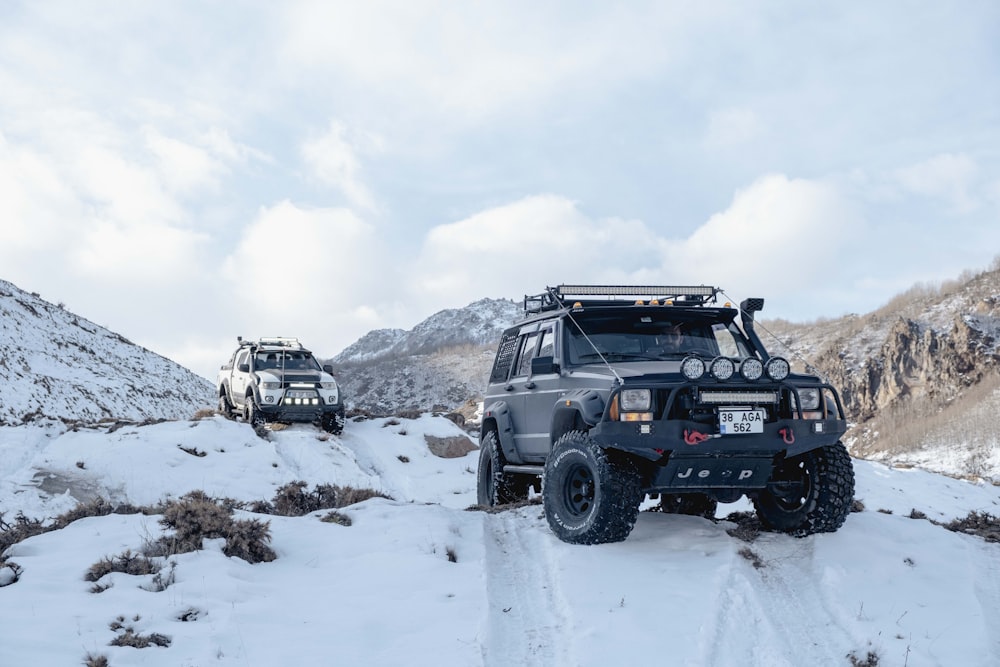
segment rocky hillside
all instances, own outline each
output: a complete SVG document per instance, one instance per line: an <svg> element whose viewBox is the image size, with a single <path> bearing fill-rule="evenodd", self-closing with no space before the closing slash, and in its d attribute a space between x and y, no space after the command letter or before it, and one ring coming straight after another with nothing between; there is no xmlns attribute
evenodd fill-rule
<svg viewBox="0 0 1000 667"><path fill-rule="evenodd" d="M510 300L482 299L462 308L444 310L426 319L411 330L387 329L372 331L347 348L332 360L345 393L348 405L378 414L390 414L405 410L455 409L481 396L500 335L522 312L521 305Z"/></svg>
<svg viewBox="0 0 1000 667"><path fill-rule="evenodd" d="M935 468L934 461L957 467L974 476L986 460L1000 462L1000 447L995 418L1000 408L1000 269L993 269L940 286L916 286L875 312L797 326L782 321L762 323L787 346L785 351L802 365L809 359L841 392L854 425L851 447L856 455L910 462Z"/></svg>
<svg viewBox="0 0 1000 667"><path fill-rule="evenodd" d="M0 425L19 424L37 417L89 421L109 419L139 420L161 418L189 418L198 409L214 406L213 389L209 382L175 363L137 345L110 331L0 279Z"/></svg>

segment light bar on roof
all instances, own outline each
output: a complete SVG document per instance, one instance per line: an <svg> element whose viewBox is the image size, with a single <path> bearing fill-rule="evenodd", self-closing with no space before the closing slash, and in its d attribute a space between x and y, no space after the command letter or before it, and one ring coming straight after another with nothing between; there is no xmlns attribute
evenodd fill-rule
<svg viewBox="0 0 1000 667"><path fill-rule="evenodd" d="M557 289L561 295L598 296L635 296L639 295L648 296L678 295L712 297L716 294L716 288L709 286L628 286L604 285L560 285Z"/></svg>

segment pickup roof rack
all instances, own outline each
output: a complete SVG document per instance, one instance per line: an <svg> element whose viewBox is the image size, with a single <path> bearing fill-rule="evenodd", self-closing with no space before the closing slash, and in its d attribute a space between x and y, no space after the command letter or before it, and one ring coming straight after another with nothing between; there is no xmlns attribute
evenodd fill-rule
<svg viewBox="0 0 1000 667"><path fill-rule="evenodd" d="M656 301L664 305L673 305L695 306L715 302L721 288L703 285L697 286L632 286L610 285L561 285L554 287L547 287L545 292L537 295L524 295L524 314L532 314L574 306L578 303L583 306L608 305L626 305L630 302L643 301Z"/></svg>
<svg viewBox="0 0 1000 667"><path fill-rule="evenodd" d="M299 350L304 349L298 339L293 337L268 337L253 341L244 340L242 336L238 336L238 341L241 347L262 346L282 347Z"/></svg>

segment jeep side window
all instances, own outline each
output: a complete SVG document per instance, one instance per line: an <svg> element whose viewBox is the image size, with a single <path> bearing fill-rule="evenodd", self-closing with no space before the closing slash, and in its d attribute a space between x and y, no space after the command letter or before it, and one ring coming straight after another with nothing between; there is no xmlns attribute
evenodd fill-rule
<svg viewBox="0 0 1000 667"><path fill-rule="evenodd" d="M518 336L518 330L515 328L505 332L498 347L498 351L494 363L493 369L490 376L490 382L502 382L506 380L513 362L517 350Z"/></svg>
<svg viewBox="0 0 1000 667"><path fill-rule="evenodd" d="M515 377L528 376L531 367L530 363L538 338L538 332L532 332L523 337L517 364L517 367L513 376Z"/></svg>
<svg viewBox="0 0 1000 667"><path fill-rule="evenodd" d="M236 363L234 367L238 369L240 365L247 363L248 350L242 350L238 356Z"/></svg>
<svg viewBox="0 0 1000 667"><path fill-rule="evenodd" d="M542 331L542 339L536 357L545 357L554 356L555 347L554 342L554 332L552 328Z"/></svg>

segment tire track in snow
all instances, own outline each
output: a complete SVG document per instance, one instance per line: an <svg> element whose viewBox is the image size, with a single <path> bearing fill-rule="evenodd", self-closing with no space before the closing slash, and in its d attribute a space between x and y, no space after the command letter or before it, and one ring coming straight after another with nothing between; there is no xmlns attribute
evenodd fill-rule
<svg viewBox="0 0 1000 667"><path fill-rule="evenodd" d="M577 662L570 637L568 607L560 592L554 553L539 523L531 518L537 511L534 507L485 515L484 542L488 612L486 623L486 635L482 650L484 667L504 667L510 665L529 667L573 667Z"/></svg>
<svg viewBox="0 0 1000 667"><path fill-rule="evenodd" d="M738 552L746 545L735 541L732 564L728 574L720 579L718 592L720 603L716 622L703 628L700 639L702 657L697 664L709 667L727 667L731 665L766 665L770 667L798 667L802 665L832 665L845 663L845 654L859 647L842 618L827 602L820 579L821 573L814 571L813 539L800 540L778 536L766 536L748 547L764 561L758 570Z"/></svg>
<svg viewBox="0 0 1000 667"><path fill-rule="evenodd" d="M987 544L982 546L977 545L973 559L976 565L975 572L979 573L976 577L974 583L974 592L980 606L988 640L988 656L984 656L983 664L1000 664L1000 559L994 546Z"/></svg>

